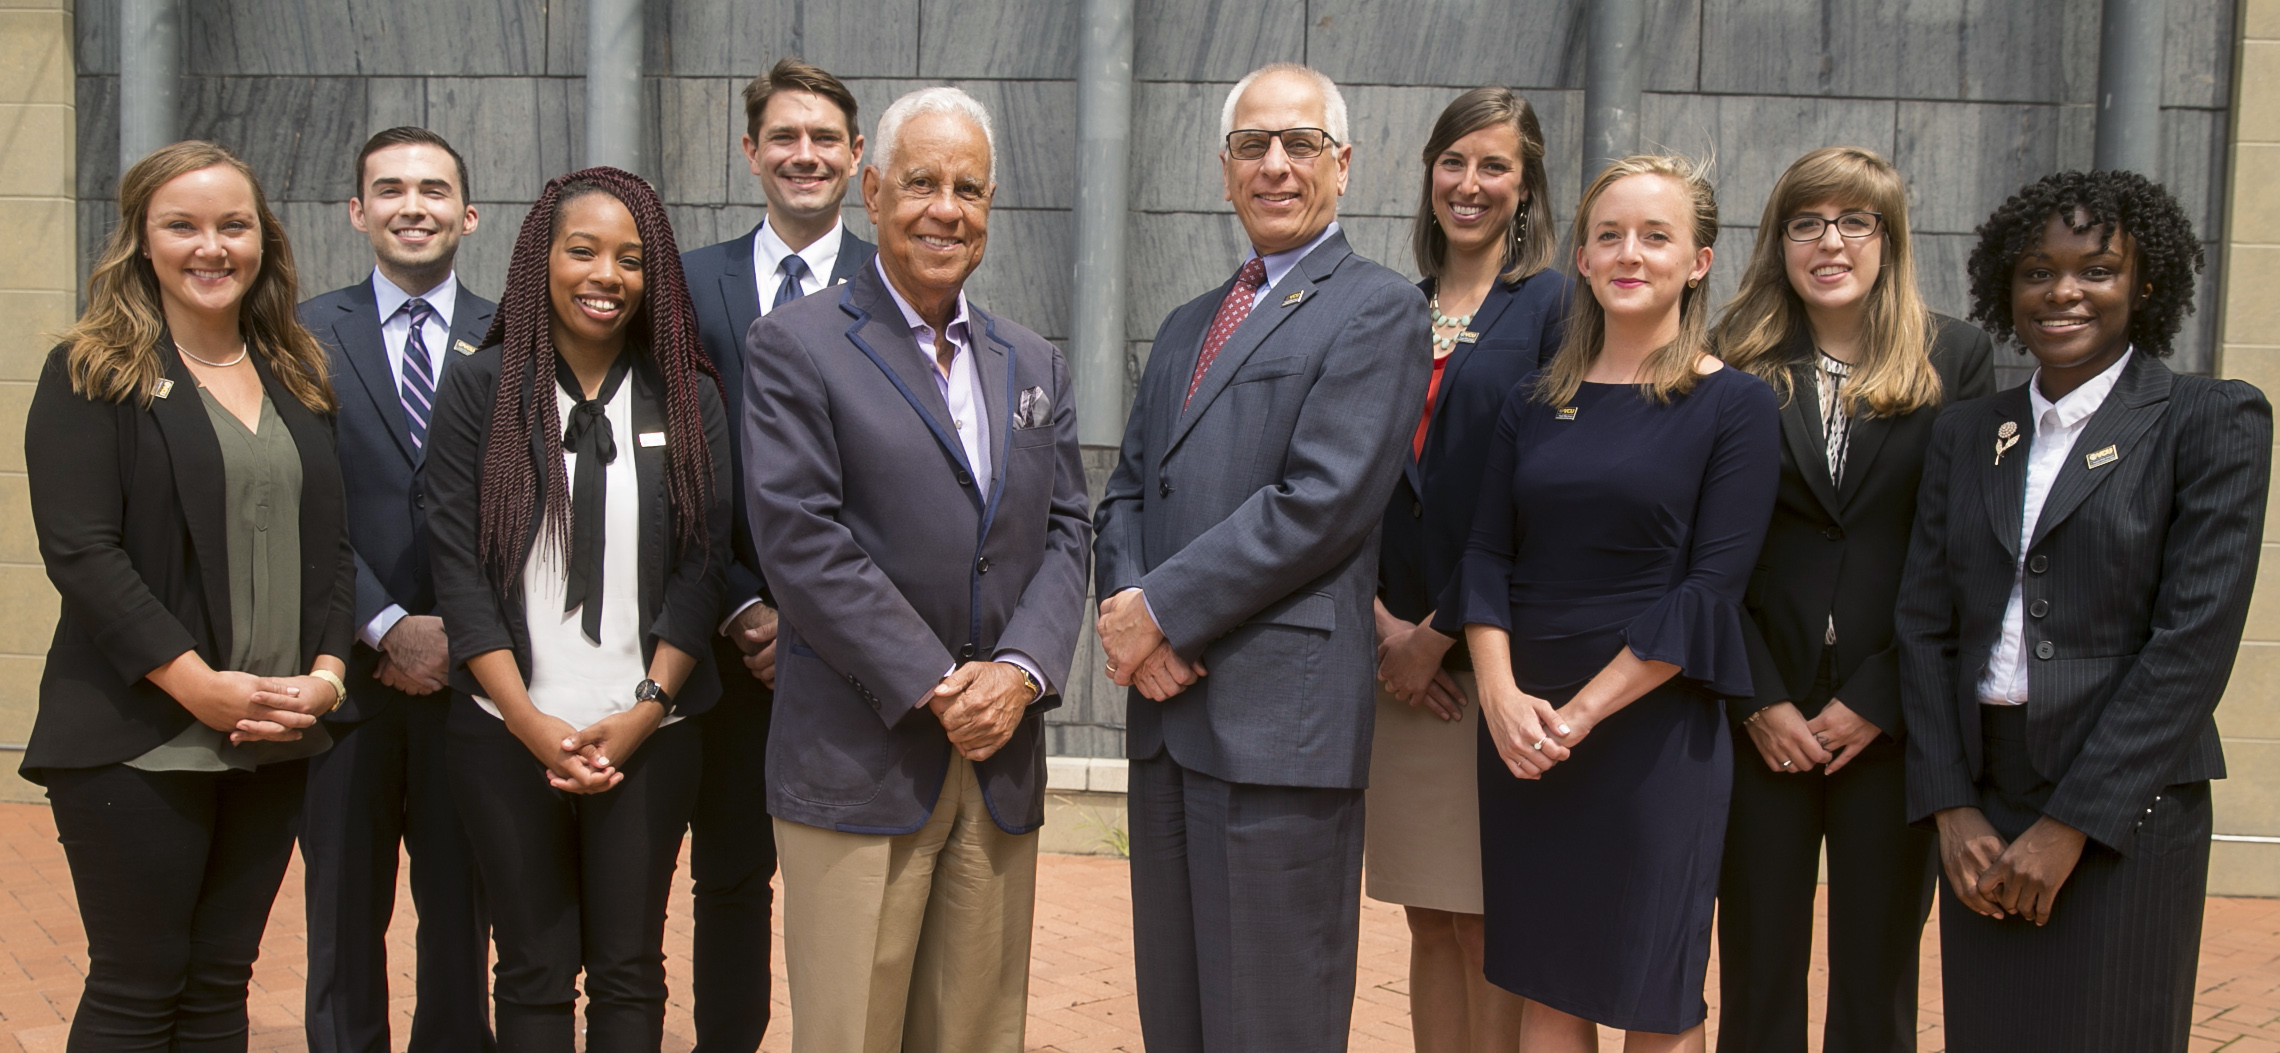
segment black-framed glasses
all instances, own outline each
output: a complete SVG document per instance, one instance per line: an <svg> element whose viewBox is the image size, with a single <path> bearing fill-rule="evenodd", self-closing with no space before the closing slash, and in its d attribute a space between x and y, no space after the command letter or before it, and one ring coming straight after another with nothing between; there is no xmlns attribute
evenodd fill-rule
<svg viewBox="0 0 2280 1053"><path fill-rule="evenodd" d="M1328 149L1337 145L1337 140L1321 128L1301 127L1277 130L1241 129L1230 132L1226 139L1226 148L1230 157L1236 160L1251 161L1264 158L1272 141L1280 138L1285 155L1295 160L1306 160L1318 157Z"/></svg>
<svg viewBox="0 0 2280 1053"><path fill-rule="evenodd" d="M1803 243L1821 240L1827 228L1833 223L1842 238L1853 239L1865 238L1877 234L1881 228L1882 218L1880 213L1864 211L1842 213L1833 221L1820 216L1808 215L1796 216L1785 222L1783 229L1788 240Z"/></svg>

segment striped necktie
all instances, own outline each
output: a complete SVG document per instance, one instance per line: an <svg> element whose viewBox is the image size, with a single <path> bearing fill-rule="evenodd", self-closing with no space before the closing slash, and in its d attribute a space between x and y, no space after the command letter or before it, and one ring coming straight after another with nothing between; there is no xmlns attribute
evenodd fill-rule
<svg viewBox="0 0 2280 1053"><path fill-rule="evenodd" d="M433 308L424 299L414 298L407 301L399 311L410 315L410 327L405 341L400 395L407 417L409 438L415 450L423 449L434 400L433 365L422 332L424 325L436 316Z"/></svg>

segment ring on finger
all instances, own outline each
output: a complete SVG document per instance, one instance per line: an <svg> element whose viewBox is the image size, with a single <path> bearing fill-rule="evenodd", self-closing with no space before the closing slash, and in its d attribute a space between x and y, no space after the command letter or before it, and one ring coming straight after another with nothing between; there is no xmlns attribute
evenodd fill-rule
<svg viewBox="0 0 2280 1053"><path fill-rule="evenodd" d="M1544 746L1549 741L1548 736L1540 738L1530 747L1537 752L1541 752Z"/></svg>
<svg viewBox="0 0 2280 1053"><path fill-rule="evenodd" d="M1781 760L1781 768L1788 769L1792 768L1793 762L1787 759Z"/></svg>

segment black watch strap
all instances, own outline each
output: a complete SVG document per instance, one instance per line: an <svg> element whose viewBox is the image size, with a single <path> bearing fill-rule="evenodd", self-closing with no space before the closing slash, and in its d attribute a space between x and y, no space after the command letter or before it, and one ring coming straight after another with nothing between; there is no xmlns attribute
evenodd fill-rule
<svg viewBox="0 0 2280 1053"><path fill-rule="evenodd" d="M644 679L635 687L634 696L637 703L646 701L655 702L661 706L666 716L673 715L675 704L671 696L654 679Z"/></svg>

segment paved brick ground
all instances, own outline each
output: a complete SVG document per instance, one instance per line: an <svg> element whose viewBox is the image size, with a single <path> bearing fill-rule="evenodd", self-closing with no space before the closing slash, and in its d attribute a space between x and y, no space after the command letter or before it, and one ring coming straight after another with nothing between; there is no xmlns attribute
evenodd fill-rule
<svg viewBox="0 0 2280 1053"><path fill-rule="evenodd" d="M1130 958L1128 880L1122 861L1089 857L1045 856L1040 871L1029 1032L1030 1048L1071 1053L1140 1052ZM0 1036L11 1037L25 1053L61 1052L87 960L66 867L46 807L0 805ZM2195 1053L2280 1053L2280 900L2210 899L2205 930L2193 1046ZM1400 910L1365 900L1352 1049L1359 1053L1406 1053L1410 1047L1405 979L1407 938ZM299 869L296 863L271 921L250 998L255 1050L299 1050L305 947ZM397 962L395 1049L405 1048L411 1005L409 895L390 936ZM1930 939L1924 953L1920 1049L1942 1049L1937 940ZM675 997L685 997L689 947L686 883L673 902L667 949ZM769 1053L789 1051L791 1026L780 968L774 996L777 1020L763 1049ZM685 1001L670 1005L666 1050L688 1050L692 1024ZM1609 1032L1605 1049L1619 1049L1620 1041ZM1709 986L1715 1006L1716 961Z"/></svg>

